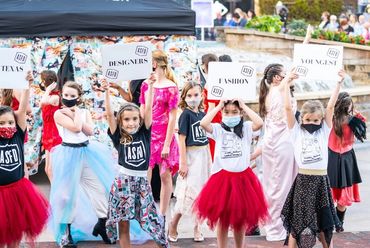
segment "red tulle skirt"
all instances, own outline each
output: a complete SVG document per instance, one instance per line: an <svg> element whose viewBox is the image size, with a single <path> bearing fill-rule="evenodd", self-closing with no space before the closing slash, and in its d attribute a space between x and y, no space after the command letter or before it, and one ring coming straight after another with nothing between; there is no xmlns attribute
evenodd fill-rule
<svg viewBox="0 0 370 248"><path fill-rule="evenodd" d="M360 202L360 197L358 184L353 184L352 186L343 188L332 188L332 194L334 202L335 202L341 205L342 206L351 206L353 202Z"/></svg>
<svg viewBox="0 0 370 248"><path fill-rule="evenodd" d="M0 246L5 245L9 245L13 243L21 241L23 237L29 242L33 242L42 231L47 222L49 214L49 203L30 181L24 178L16 182L8 185L0 186Z"/></svg>
<svg viewBox="0 0 370 248"><path fill-rule="evenodd" d="M213 229L219 222L224 228L231 228L236 231L245 230L249 232L256 227L257 224L264 224L269 218L267 201L266 201L261 184L250 168L242 172L230 172L223 170L211 176L194 203L193 209L195 213L200 220L207 220L208 225Z"/></svg>

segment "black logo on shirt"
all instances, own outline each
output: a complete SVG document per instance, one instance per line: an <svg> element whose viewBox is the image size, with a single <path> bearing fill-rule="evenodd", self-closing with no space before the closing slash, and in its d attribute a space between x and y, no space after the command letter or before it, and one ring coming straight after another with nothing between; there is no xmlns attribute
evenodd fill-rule
<svg viewBox="0 0 370 248"><path fill-rule="evenodd" d="M21 165L20 152L19 148L17 144L12 144L8 145L9 144L0 146L0 169L7 171L13 171L19 167Z"/></svg>
<svg viewBox="0 0 370 248"><path fill-rule="evenodd" d="M145 147L143 141L137 141L124 146L126 156L125 157L125 163L134 167L138 167L144 163L146 162L146 154Z"/></svg>
<svg viewBox="0 0 370 248"><path fill-rule="evenodd" d="M208 140L206 136L205 130L200 126L200 121L198 121L191 125L192 129L192 137L195 142L199 142L204 143L208 141Z"/></svg>

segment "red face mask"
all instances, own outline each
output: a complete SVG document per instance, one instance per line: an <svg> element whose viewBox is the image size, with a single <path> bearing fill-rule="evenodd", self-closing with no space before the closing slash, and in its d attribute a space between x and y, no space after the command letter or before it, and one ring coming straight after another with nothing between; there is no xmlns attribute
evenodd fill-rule
<svg viewBox="0 0 370 248"><path fill-rule="evenodd" d="M0 127L0 137L3 138L9 139L12 138L17 131L16 127Z"/></svg>

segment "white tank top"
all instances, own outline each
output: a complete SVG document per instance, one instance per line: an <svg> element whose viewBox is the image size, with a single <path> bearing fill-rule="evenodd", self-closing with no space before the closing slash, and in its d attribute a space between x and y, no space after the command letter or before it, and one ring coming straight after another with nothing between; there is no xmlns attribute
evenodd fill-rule
<svg viewBox="0 0 370 248"><path fill-rule="evenodd" d="M89 139L82 131L77 133L75 132L73 132L65 128L60 125L56 124L58 131L59 134L62 139L63 142L75 144L82 143L88 140ZM82 122L85 123L86 121L86 111L88 110L82 109L80 110L81 114Z"/></svg>

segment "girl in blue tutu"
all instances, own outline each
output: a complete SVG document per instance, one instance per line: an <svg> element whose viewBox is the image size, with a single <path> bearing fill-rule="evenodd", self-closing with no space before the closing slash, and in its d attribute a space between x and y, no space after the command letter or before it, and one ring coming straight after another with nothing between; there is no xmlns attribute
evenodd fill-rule
<svg viewBox="0 0 370 248"><path fill-rule="evenodd" d="M107 237L105 225L107 219L108 201L108 196L110 184L114 177L112 153L107 147L97 142L89 141L89 136L93 136L93 125L90 112L77 106L81 103L82 88L75 82L70 81L65 83L62 90L62 102L63 108L55 112L54 117L58 130L63 142L54 149L51 154L53 167L53 180L51 186L50 201L52 209L52 222L57 242L63 247L76 247L75 242L92 238L91 233L95 236L100 235L104 242L109 244L111 242Z"/></svg>
<svg viewBox="0 0 370 248"><path fill-rule="evenodd" d="M151 188L147 178L147 173L149 165L152 118L153 92L154 74L148 79L148 89L145 95L145 107L143 113L140 113L140 108L136 105L132 103L126 103L122 105L115 117L110 104L109 88L106 92L106 106L107 118L109 126L108 134L119 154L118 161L120 168L119 175L113 180L109 198L109 206L107 226L108 237L114 240L117 238L117 223L119 230L120 247L130 248L130 235L129 231L133 223L138 221L142 229L148 233L156 242L158 247L169 247L165 232L164 221L164 217L160 215L153 198Z"/></svg>

